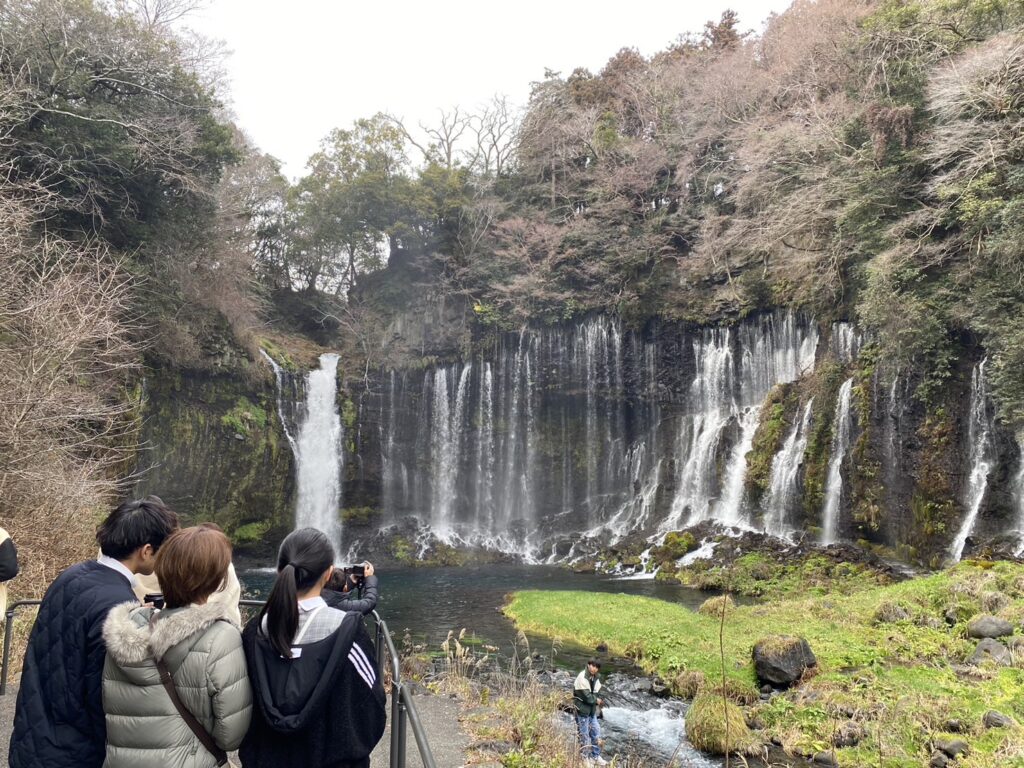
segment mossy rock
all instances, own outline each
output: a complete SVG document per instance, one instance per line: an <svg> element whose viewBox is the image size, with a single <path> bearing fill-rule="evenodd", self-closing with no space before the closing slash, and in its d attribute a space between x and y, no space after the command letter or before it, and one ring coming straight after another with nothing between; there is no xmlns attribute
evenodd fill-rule
<svg viewBox="0 0 1024 768"><path fill-rule="evenodd" d="M695 747L705 752L716 755L732 754L753 754L760 745L758 740L748 726L739 706L719 696L702 692L694 700L686 714L685 727L687 737Z"/></svg>
<svg viewBox="0 0 1024 768"><path fill-rule="evenodd" d="M706 599L697 610L702 615L720 619L724 612L727 617L735 608L735 603L729 595L723 595Z"/></svg>
<svg viewBox="0 0 1024 768"><path fill-rule="evenodd" d="M687 670L677 675L672 682L672 689L675 695L688 699L692 699L696 697L698 693L706 684L706 677L704 673L698 670Z"/></svg>
<svg viewBox="0 0 1024 768"><path fill-rule="evenodd" d="M694 551L698 547L694 534L688 532L670 532L666 534L664 542L659 546L652 549L651 556L655 562L661 563L678 560L690 552Z"/></svg>
<svg viewBox="0 0 1024 768"><path fill-rule="evenodd" d="M239 526L232 532L231 537L232 542L236 544L252 544L262 541L272 525L270 521L262 521L260 522L252 522Z"/></svg>

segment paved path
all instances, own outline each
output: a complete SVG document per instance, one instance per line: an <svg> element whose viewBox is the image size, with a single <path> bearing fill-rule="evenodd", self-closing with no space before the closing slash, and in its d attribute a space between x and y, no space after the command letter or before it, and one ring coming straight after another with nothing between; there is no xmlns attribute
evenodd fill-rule
<svg viewBox="0 0 1024 768"><path fill-rule="evenodd" d="M427 732L437 768L462 768L466 763L466 750L471 740L459 723L459 706L455 700L444 696L421 695L414 699L422 724ZM17 692L17 687L10 686L7 695L0 697L0 768L7 768L7 758ZM388 727L371 761L371 768L388 768L390 744L390 699L388 710L389 718ZM407 768L424 768L410 728L407 734Z"/></svg>
<svg viewBox="0 0 1024 768"><path fill-rule="evenodd" d="M13 719L17 693L17 686L9 685L6 694L0 698L0 767L7 768L7 762L11 732L13 728Z"/></svg>
<svg viewBox="0 0 1024 768"><path fill-rule="evenodd" d="M461 768L466 765L466 751L471 739L459 723L459 706L457 701L447 696L417 695L414 699L416 709L428 738L437 768ZM391 702L389 697L388 704L389 723L381 742L371 758L371 768L388 768L390 754ZM423 768L423 764L410 726L407 731L406 768Z"/></svg>

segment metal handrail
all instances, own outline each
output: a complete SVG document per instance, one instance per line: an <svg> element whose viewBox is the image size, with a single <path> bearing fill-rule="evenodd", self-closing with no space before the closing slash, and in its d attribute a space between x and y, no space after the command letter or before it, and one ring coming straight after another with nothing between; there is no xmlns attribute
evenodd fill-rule
<svg viewBox="0 0 1024 768"><path fill-rule="evenodd" d="M410 690L401 680L400 658L384 619L374 610L371 614L376 622L375 649L379 676L383 676L385 650L390 659L392 682L392 699L390 768L406 768L406 727L411 726L416 743L424 768L436 768L436 764ZM43 601L36 599L12 602L6 610L3 643L3 665L0 671L0 696L6 695L13 621L17 608L25 606L38 606ZM238 605L249 607L261 607L266 604L263 600L241 599Z"/></svg>

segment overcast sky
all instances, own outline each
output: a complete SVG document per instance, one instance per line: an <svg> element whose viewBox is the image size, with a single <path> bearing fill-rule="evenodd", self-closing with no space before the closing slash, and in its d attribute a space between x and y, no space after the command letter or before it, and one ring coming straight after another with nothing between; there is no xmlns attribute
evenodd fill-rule
<svg viewBox="0 0 1024 768"><path fill-rule="evenodd" d="M227 62L233 109L241 126L261 149L280 159L288 176L303 175L306 161L330 129L349 126L354 120L383 110L404 118L410 124L434 121L439 109L458 105L471 108L488 101L495 93L507 95L516 105L526 102L531 82L541 79L546 67L566 75L579 65L596 72L621 47L634 47L647 56L662 49L684 31L700 31L704 23L729 7L739 12L743 27L760 30L769 13L785 10L790 0L651 0L623 4L614 14L592 2L557 0L520 0L514 5L465 0L395 0L376 2L344 0L212 0L210 5L189 17L187 24L204 35L223 40L232 53Z"/></svg>

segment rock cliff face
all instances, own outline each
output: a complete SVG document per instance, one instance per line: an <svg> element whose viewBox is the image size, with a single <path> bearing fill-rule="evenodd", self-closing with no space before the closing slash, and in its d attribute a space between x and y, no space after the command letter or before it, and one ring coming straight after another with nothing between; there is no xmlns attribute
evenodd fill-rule
<svg viewBox="0 0 1024 768"><path fill-rule="evenodd" d="M786 535L880 544L904 559L937 566L951 557L959 533L968 554L978 543L1018 528L1020 456L1016 440L994 419L992 407L971 384L980 367L966 347L959 372L938 401L926 406L914 398L915 376L888 372L852 327L778 310L725 327L693 327L652 322L636 330L604 315L565 325L489 336L463 344L466 335L433 327L411 334L412 317L390 323L387 333L431 345L429 357L411 358L413 344L404 344L405 367L349 376L340 367L338 400L343 432L342 490L338 513L345 541L369 552L378 530L453 547L480 547L541 560L573 556L624 537L651 536L709 520ZM292 525L295 466L280 416L294 435L303 415L303 376L281 373L276 394L271 384L184 376L149 387L144 457L159 457L141 483L195 516L218 521L243 545L273 539ZM984 431L984 451L971 450Z"/></svg>
<svg viewBox="0 0 1024 768"><path fill-rule="evenodd" d="M293 527L294 461L275 409L275 391L272 379L259 380L202 374L160 374L147 381L138 465L140 494L156 493L191 521L213 521L223 528L239 548L261 550L271 546Z"/></svg>

